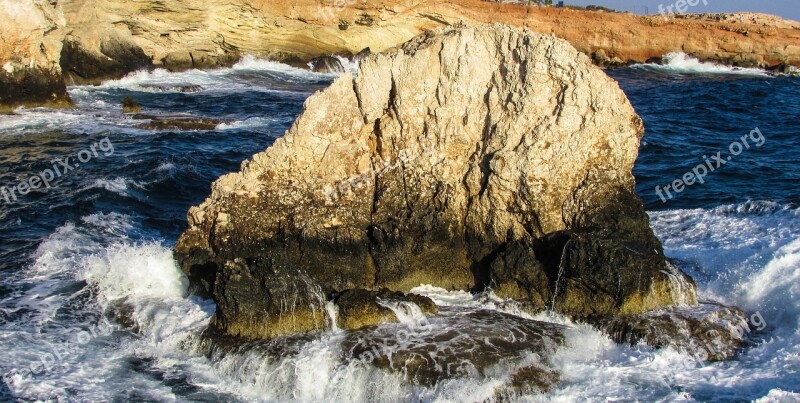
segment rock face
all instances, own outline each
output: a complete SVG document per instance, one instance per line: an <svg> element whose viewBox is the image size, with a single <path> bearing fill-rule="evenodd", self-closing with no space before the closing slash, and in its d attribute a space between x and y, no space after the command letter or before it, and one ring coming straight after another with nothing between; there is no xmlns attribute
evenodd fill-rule
<svg viewBox="0 0 800 403"><path fill-rule="evenodd" d="M228 24L235 25L240 18L243 33L248 30L245 16L228 10L220 3L176 0L133 2L122 2L110 0L61 0L68 23L64 47L61 56L61 64L68 84L95 84L104 80L119 78L133 71L158 67L174 70L184 70L192 68L212 68L230 65L239 60L240 54L225 42L226 30L222 27ZM218 17L234 19L220 22ZM241 3L242 8L250 7L245 3Z"/></svg>
<svg viewBox="0 0 800 403"><path fill-rule="evenodd" d="M362 63L356 79L347 73L306 101L305 110L288 132L271 147L244 163L241 172L223 176L213 186L211 197L188 213L190 228L180 237L174 253L185 273L218 302L214 326L223 333L250 338L273 337L276 329L307 331L326 326L316 318L329 294L351 289L406 291L422 283L454 290L492 289L500 296L524 301L532 311L549 308L582 319L643 312L678 303L694 303L694 287L678 269L669 268L634 189L632 170L643 131L642 123L617 84L565 41L524 30L494 25L446 29L423 35L394 50L369 56Z"/></svg>
<svg viewBox="0 0 800 403"><path fill-rule="evenodd" d="M352 55L367 47L377 52L396 46L427 30L464 21L470 23L503 23L559 36L587 55L599 55L598 60L611 65L641 62L673 52L683 51L700 59L747 66L774 67L782 63L800 66L800 24L771 16L755 14L713 15L650 16L495 3L479 0L379 0L371 1L291 0L221 0L212 2L195 0L144 0L133 2L106 0L61 0L68 23L69 60L97 61L92 64L67 62L64 69L70 79L90 81L113 76L123 67L133 67L140 63L176 70L191 68L212 68L232 64L245 54L303 65L314 58L331 54Z"/></svg>
<svg viewBox="0 0 800 403"><path fill-rule="evenodd" d="M59 65L59 57L62 45L65 21L59 5L46 1L23 1L1 0L0 5L0 20L4 22L0 26L0 66L0 112L9 111L16 107L25 105L61 107L71 106L72 102L68 96Z"/></svg>

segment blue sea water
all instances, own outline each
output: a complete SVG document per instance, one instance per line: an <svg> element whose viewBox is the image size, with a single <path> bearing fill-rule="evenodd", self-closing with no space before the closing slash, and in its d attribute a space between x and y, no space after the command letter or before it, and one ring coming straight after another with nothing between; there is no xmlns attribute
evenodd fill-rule
<svg viewBox="0 0 800 403"><path fill-rule="evenodd" d="M9 188L57 165L53 160L90 155L86 162L52 181L52 187L7 200L0 198L0 398L35 400L247 401L398 400L475 401L493 397L496 384L487 379L456 380L427 389L415 389L388 375L336 364L334 343L325 338L311 342L300 355L276 361L250 352L217 359L199 354L194 344L214 309L213 303L184 295L186 284L171 256L171 247L186 226L186 211L207 197L212 182L221 175L236 170L244 159L270 146L290 126L310 94L327 86L336 76L311 73L270 62L248 59L233 68L207 72L143 72L96 87L72 87L69 92L78 105L76 110L31 109L0 117L0 185ZM709 364L675 351L617 345L589 327L574 324L566 347L554 359L563 375L558 387L547 396L529 396L529 400L756 400L800 399L800 344L800 166L800 79L715 66L709 70L678 63L667 66L642 66L606 71L620 84L645 123L646 132L634 172L639 192L668 254L697 279L702 297L761 312L769 326L764 340L733 362ZM221 119L214 131L143 130L144 120L122 115L118 104L124 96L133 96L148 114L183 114ZM668 200L654 191L679 179L717 152L728 157L731 145L757 128L763 136L718 169ZM476 303L470 296L427 290L430 296L466 306ZM125 327L111 314L123 302L136 327Z"/></svg>

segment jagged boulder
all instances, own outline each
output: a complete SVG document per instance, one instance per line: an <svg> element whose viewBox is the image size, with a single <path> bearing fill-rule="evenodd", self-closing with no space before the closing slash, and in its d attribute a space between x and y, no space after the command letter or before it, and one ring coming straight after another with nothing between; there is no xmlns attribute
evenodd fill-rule
<svg viewBox="0 0 800 403"><path fill-rule="evenodd" d="M213 327L222 333L249 338L273 337L278 329L295 332L325 328L319 313L327 297L342 290L386 288L405 292L422 283L454 290L494 290L499 296L517 299L534 311L550 308L579 319L633 315L680 302L695 303L693 283L679 270L669 267L634 188L632 169L643 132L642 122L617 84L565 41L501 25L446 28L422 35L396 49L364 58L356 78L346 73L325 90L307 99L304 112L283 137L242 165L241 171L218 179L208 200L188 212L189 227L176 244L175 257L196 286L212 296L218 305Z"/></svg>

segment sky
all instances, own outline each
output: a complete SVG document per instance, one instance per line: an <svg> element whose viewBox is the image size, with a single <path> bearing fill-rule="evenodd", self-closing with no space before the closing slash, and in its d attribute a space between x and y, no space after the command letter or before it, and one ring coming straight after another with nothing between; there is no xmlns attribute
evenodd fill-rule
<svg viewBox="0 0 800 403"><path fill-rule="evenodd" d="M800 0L700 0L696 6L688 7L687 13L726 12L749 11L779 15L784 18L800 21ZM584 6L592 4L611 8L621 11L629 11L644 14L647 10L651 14L659 13L659 4L665 8L673 4L678 0L564 0L566 5L573 5Z"/></svg>

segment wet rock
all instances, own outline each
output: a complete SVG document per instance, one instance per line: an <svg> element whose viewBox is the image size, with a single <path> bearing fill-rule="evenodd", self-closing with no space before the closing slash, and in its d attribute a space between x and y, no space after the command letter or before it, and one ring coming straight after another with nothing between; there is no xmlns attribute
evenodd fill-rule
<svg viewBox="0 0 800 403"><path fill-rule="evenodd" d="M395 49L363 59L357 78L347 73L306 101L305 110L285 136L244 164L241 172L219 178L205 203L189 210L189 229L179 238L174 255L195 286L212 296L217 304L217 325L223 333L252 338L275 336L269 324L290 313L279 301L311 301L304 290L276 287L300 274L323 295L351 289L407 291L423 283L451 290L494 290L500 297L516 299L536 310L549 308L576 319L637 314L682 302L694 303L694 285L678 270L669 268L636 192L631 172L643 132L642 122L617 84L565 41L523 30L493 25L447 28L425 34ZM312 332L320 321L307 320L292 329Z"/></svg>
<svg viewBox="0 0 800 403"><path fill-rule="evenodd" d="M636 63L632 59L626 62L616 56L610 57L608 55L604 49L598 49L597 51L591 54L592 59L595 64L600 67L620 67Z"/></svg>
<svg viewBox="0 0 800 403"><path fill-rule="evenodd" d="M229 46L225 46L219 53L204 51L197 49L190 51L173 51L164 56L160 61L162 67L170 71L184 71L190 69L212 69L232 66L241 59L241 55L238 50Z"/></svg>
<svg viewBox="0 0 800 403"><path fill-rule="evenodd" d="M737 308L729 307L709 302L705 302L693 307L681 307L665 309L637 315L622 316L604 321L598 320L601 329L606 332L618 343L627 343L633 346L641 342L654 347L670 347L701 359L712 361L721 361L735 358L741 348L745 347L751 330L744 312Z"/></svg>
<svg viewBox="0 0 800 403"><path fill-rule="evenodd" d="M360 51L355 55L353 56L352 61L356 63L359 63L368 56L372 54L372 50L368 47Z"/></svg>
<svg viewBox="0 0 800 403"><path fill-rule="evenodd" d="M415 327L396 325L348 333L342 346L345 362L359 361L386 371L403 374L408 382L419 385L433 386L444 380L466 377L482 378L486 377L507 378L504 393L546 391L560 378L552 368L549 358L564 341L563 326L526 319L496 311L467 309L454 307L442 307L439 316L431 319L430 323Z"/></svg>
<svg viewBox="0 0 800 403"><path fill-rule="evenodd" d="M135 307L124 299L111 302L106 310L105 315L110 318L114 322L134 332L139 332L139 325L135 318Z"/></svg>
<svg viewBox="0 0 800 403"><path fill-rule="evenodd" d="M322 73L341 73L345 72L344 67L339 59L335 57L331 56L324 56L317 58L313 59L310 63L312 68L312 71Z"/></svg>
<svg viewBox="0 0 800 403"><path fill-rule="evenodd" d="M60 71L36 68L18 67L9 72L0 68L0 113L9 112L20 106L35 107L40 106L58 108L66 108L74 105L66 90Z"/></svg>
<svg viewBox="0 0 800 403"><path fill-rule="evenodd" d="M214 130L217 126L225 121L218 119L179 115L158 115L136 114L131 117L138 120L147 120L148 122L136 125L137 127L150 130Z"/></svg>
<svg viewBox="0 0 800 403"><path fill-rule="evenodd" d="M797 67L786 63L782 63L771 70L777 74L795 75L794 76L800 75L800 69Z"/></svg>
<svg viewBox="0 0 800 403"><path fill-rule="evenodd" d="M124 97L122 101L122 110L124 114L141 113L141 105L137 101L130 97Z"/></svg>
<svg viewBox="0 0 800 403"><path fill-rule="evenodd" d="M335 297L334 302L338 310L337 324L340 328L353 330L388 322L397 322L398 318L393 310L389 308L387 304L394 304L409 310L419 309L423 313L427 315L434 315L438 313L438 309L433 301L426 297L414 294L405 294L401 292L393 292L385 288L378 291L370 291L361 289L345 291ZM414 304L409 307L408 303Z"/></svg>
<svg viewBox="0 0 800 403"><path fill-rule="evenodd" d="M514 392L518 394L527 395L533 393L544 393L549 392L552 387L560 380L560 376L557 371L537 366L529 366L521 369L514 374L511 379L510 385ZM504 395L500 393L501 398Z"/></svg>

